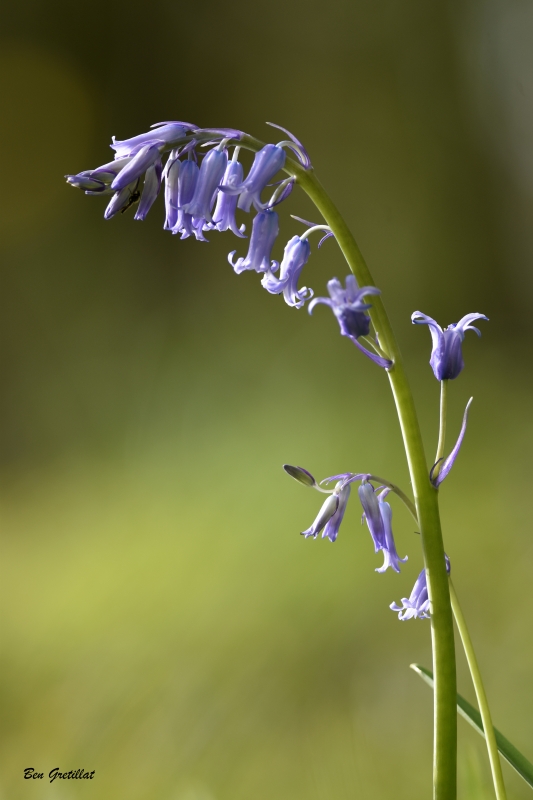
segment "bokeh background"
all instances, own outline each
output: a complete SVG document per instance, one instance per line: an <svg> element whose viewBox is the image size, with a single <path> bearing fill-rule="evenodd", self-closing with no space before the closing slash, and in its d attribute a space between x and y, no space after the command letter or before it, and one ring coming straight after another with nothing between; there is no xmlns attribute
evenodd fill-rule
<svg viewBox="0 0 533 800"><path fill-rule="evenodd" d="M275 141L265 119L287 126L306 143L320 177L348 219L381 288L407 360L430 458L437 443L438 386L428 366L430 334L409 324L417 308L447 324L474 310L488 314L481 341L470 333L465 344L466 370L451 388L449 434L454 440L467 398L475 396L464 450L441 492L447 550L480 659L496 724L519 747L533 756L533 552L531 522L533 359L533 5L523 0L445 2L369 0L203 3L7 0L0 11L1 289L0 493L3 536L1 798L171 800L335 800L430 797L431 693L407 667L412 660L430 665L429 624L399 622L387 605L409 593L421 565L419 543L405 510L395 504L397 548L410 557L401 574L376 575L377 560L353 500L336 545L298 536L314 517L321 499L284 476L282 462L302 464L320 478L341 470L372 471L408 487L407 471L385 374L357 354L326 309L296 311L263 290L256 275L234 275L226 260L228 251L247 247L229 234L212 235L207 245L163 233L161 199L143 225L127 214L105 223L103 201L66 187L62 176L108 161L110 136L129 137L164 119L186 119L203 126L234 126ZM492 797L483 742L460 720L460 798ZM347 272L331 240L309 261L304 282L323 295L327 279ZM93 782L24 781L25 767L97 770ZM284 206L280 246L300 228L288 215L317 216L297 191ZM511 799L529 798L529 789L505 767ZM459 690L474 700L463 657L459 653Z"/></svg>

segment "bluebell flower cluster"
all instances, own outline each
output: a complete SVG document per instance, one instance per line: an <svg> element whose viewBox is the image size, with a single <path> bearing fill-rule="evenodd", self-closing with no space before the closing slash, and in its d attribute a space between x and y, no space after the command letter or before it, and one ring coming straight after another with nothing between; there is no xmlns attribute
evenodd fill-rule
<svg viewBox="0 0 533 800"><path fill-rule="evenodd" d="M299 308L313 295L312 290L298 285L301 272L310 257L309 232L293 237L286 246L281 264L270 257L279 231L279 219L274 207L287 199L296 181L291 177L272 183L287 161L287 149L306 170L312 166L309 157L301 142L289 132L282 128L289 138L276 144L266 144L256 154L247 176L238 158L244 133L233 129L201 129L187 122L165 122L154 125L150 131L123 141L114 140L111 146L115 151L115 160L95 169L66 176L67 182L91 195L111 195L103 217L109 219L138 204L134 219L144 220L164 185L165 217L164 228L184 239L194 237L199 241L207 241L205 234L210 231L230 231L239 238L244 238L246 226L237 222L237 209L247 213L253 209L256 213L252 223L248 255L235 259L235 250L227 258L237 274L251 269L262 275L262 284L269 293L282 295L288 305ZM263 199L264 191L271 185L277 186L270 199ZM232 146L234 151L230 160L228 151ZM165 166L162 159L168 152Z"/></svg>
<svg viewBox="0 0 533 800"><path fill-rule="evenodd" d="M251 271L261 275L261 284L269 293L282 295L289 307L300 308L314 295L312 289L299 286L301 274L311 255L310 235L318 229L326 233L319 245L333 234L328 226L308 223L309 229L286 244L281 262L271 257L280 229L277 207L291 194L296 179L286 167L291 158L306 170L312 167L306 148L292 133L278 125L269 124L289 137L275 144L266 144L257 151L247 175L239 159L241 147L251 147L249 138L241 131L225 128L200 128L188 122L174 121L158 123L145 133L120 141L113 138L111 146L115 153L115 159L95 169L65 176L68 183L90 195L109 196L104 216L107 220L136 206L135 220L144 220L162 189L165 207L164 229L183 239L191 237L203 242L208 241L205 233L231 231L237 238L246 238L246 224L237 222L237 212L254 213L247 254L236 257L236 249L229 253L228 260L236 273ZM370 327L369 304L363 301L365 296L380 294L376 286L358 288L354 276L348 276L345 289L336 278L328 283L329 298L317 298L308 306L311 312L317 303L329 304L339 322L342 335L349 337L362 352L380 366L389 369L393 364L382 352L376 339L369 338ZM290 177L278 180L278 175L284 168ZM276 187L269 197L265 197L270 186ZM370 350L361 344L360 337L369 344Z"/></svg>
<svg viewBox="0 0 533 800"><path fill-rule="evenodd" d="M361 481L358 492L363 511L363 518L366 522L374 544L375 552L383 551L385 563L375 571L384 573L390 566L396 573L400 571L400 564L408 559L398 557L392 530L392 510L386 498L391 489L382 487L377 491L369 480L368 474L347 472L325 478L319 485L309 471L285 464L284 469L292 477L304 485L315 489L328 495L311 526L301 533L306 538L317 538L318 534L332 542L336 541L350 495L351 483ZM328 490L320 487L335 482L334 490Z"/></svg>

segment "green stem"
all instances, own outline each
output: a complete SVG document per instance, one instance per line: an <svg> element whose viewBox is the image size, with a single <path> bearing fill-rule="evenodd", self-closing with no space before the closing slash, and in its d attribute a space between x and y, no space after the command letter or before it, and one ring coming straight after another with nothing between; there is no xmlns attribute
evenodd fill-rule
<svg viewBox="0 0 533 800"><path fill-rule="evenodd" d="M498 751L497 742L485 691L478 664L465 620L450 577L449 582L450 594L453 611L471 674L485 734L493 781L497 800L506 800L506 794Z"/></svg>
<svg viewBox="0 0 533 800"><path fill-rule="evenodd" d="M439 436L437 450L435 458L435 462L436 466L434 470L433 476L434 480L439 474L441 466L441 460L444 456L444 452L446 432L447 393L448 384L448 380L441 380L441 386L440 403Z"/></svg>
<svg viewBox="0 0 533 800"><path fill-rule="evenodd" d="M413 399L404 369L400 351L380 296L375 296L370 314L382 349L394 363L388 374L400 422L415 499L421 535L431 608L431 626L433 653L433 670L435 678L434 707L434 742L433 783L435 800L456 800L457 725L456 720L456 672L453 623L438 505L438 493L430 482L421 434ZM287 159L285 171L295 176L299 184L314 203L333 232L344 255L360 286L375 285L359 248L345 221L323 188L312 170L306 170L291 159ZM246 142L257 149L263 144L246 136Z"/></svg>

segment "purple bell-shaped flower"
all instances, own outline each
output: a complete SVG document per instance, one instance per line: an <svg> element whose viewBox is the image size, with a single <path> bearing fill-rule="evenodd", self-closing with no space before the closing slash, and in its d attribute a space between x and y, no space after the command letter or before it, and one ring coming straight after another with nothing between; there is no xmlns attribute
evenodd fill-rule
<svg viewBox="0 0 533 800"><path fill-rule="evenodd" d="M298 289L298 282L300 274L310 255L310 244L307 238L302 238L295 235L286 245L283 258L280 266L279 277L275 276L272 270L268 270L261 281L264 288L271 294L278 294L283 293L286 304L298 308L302 307L307 299L312 298L313 291L305 287Z"/></svg>
<svg viewBox="0 0 533 800"><path fill-rule="evenodd" d="M430 361L435 377L440 381L457 378L465 366L462 354L462 344L466 330L473 330L479 337L482 333L471 324L474 320L480 319L489 320L484 314L472 313L466 315L457 323L451 324L443 330L434 319L416 310L411 317L413 324L428 324L432 339L432 351Z"/></svg>
<svg viewBox="0 0 533 800"><path fill-rule="evenodd" d="M247 269L265 273L278 268L279 263L271 260L271 253L274 243L279 231L278 213L269 209L265 211L260 211L255 217L252 224L252 229L248 253L245 258L238 258L235 263L233 258L236 251L232 251L228 256L228 261L238 275Z"/></svg>

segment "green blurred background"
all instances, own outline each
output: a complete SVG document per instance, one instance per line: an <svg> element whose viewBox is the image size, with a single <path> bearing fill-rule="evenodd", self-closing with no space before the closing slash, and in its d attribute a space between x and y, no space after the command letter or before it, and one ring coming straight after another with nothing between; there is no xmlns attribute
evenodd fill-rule
<svg viewBox="0 0 533 800"><path fill-rule="evenodd" d="M474 310L488 314L481 341L469 333L465 347L466 369L451 391L450 441L456 436L467 397L475 396L464 450L441 493L446 545L478 653L497 726L520 748L533 757L533 599L531 526L533 298L533 5L522 0L446 2L371 0L203 3L7 0L0 12L1 290L0 495L3 536L1 799L322 800L428 798L431 784L431 693L407 667L412 660L430 665L429 624L399 622L387 605L409 593L422 561L409 516L395 504L397 548L410 557L400 576L373 572L380 564L353 500L336 545L298 536L314 517L321 499L284 476L282 462L302 464L320 478L341 470L372 471L408 487L408 477L386 376L342 340L329 310L296 311L263 290L256 275L235 276L225 259L229 250L247 248L229 234L211 235L207 245L163 233L161 199L143 225L127 214L105 223L103 201L66 187L62 176L108 161L111 134L124 139L163 119L186 119L203 126L234 126L275 141L265 119L287 126L306 143L320 177L346 216L381 287L407 361L430 456L436 445L438 386L429 368L430 334L409 324L417 308L447 324ZM460 720L460 797L492 797L483 742ZM333 241L311 256L304 282L323 295L327 278L347 273ZM97 770L94 782L24 781L25 767ZM300 228L287 214L317 217L297 191L284 206L280 246ZM528 798L530 790L505 767L511 798ZM459 653L459 690L473 701L469 677Z"/></svg>

